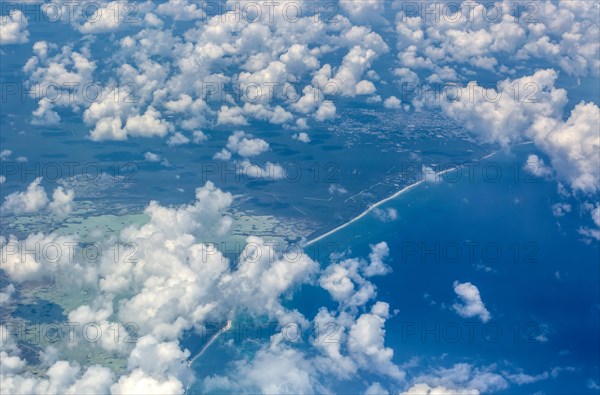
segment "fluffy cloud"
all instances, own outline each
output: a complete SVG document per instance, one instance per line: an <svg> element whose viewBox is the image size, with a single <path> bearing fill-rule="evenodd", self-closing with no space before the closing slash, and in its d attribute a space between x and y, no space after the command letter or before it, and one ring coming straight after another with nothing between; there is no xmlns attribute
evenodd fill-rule
<svg viewBox="0 0 600 395"><path fill-rule="evenodd" d="M160 119L160 113L152 107L148 107L146 111L143 115L136 115L128 118L125 125L126 134L133 136L144 136L146 137L157 136L161 137L165 135L169 129L169 125L164 121ZM93 139L97 136L92 135Z"/></svg>
<svg viewBox="0 0 600 395"><path fill-rule="evenodd" d="M237 263L233 265L213 245L197 241L226 235L233 221L225 212L232 203L232 196L208 183L196 190L194 203L168 208L151 201L145 212L149 219L148 223L126 227L118 235L120 245L137 246L135 259L129 259L130 254L118 257L103 255L98 263L81 262L65 253L60 259L47 255L20 254L33 246L62 245L76 245L78 239L66 236L35 234L22 241L16 239L2 240L3 269L14 282L43 281L59 275L91 290L94 296L88 304L82 304L69 312L69 320L76 322L96 322L105 332L110 332L112 316L120 321L137 323L138 342L131 345L113 342L111 335L97 343L79 341L78 348L92 351L97 348L127 356L127 370L116 377L107 368L91 367L83 372L78 366L60 360L49 366L42 380L22 371L24 365L18 357L18 349L14 348L9 356L2 358L2 379L9 391L19 393L75 393L82 391L109 393L182 393L194 378L186 360L191 356L177 341L185 331L200 327L210 317L225 317L235 308L245 310L253 316L274 318L282 323L297 322L308 325L298 312L288 310L282 303L282 297L311 279L319 270L318 264L302 253L291 258L283 256L274 246L256 237L249 237ZM265 361L272 357L277 366L296 366L293 355L302 357L302 353L283 345L276 350L264 351ZM261 377L257 370L249 369L247 380L261 388L274 388L284 382L271 380L273 374ZM111 248L115 241L108 239L103 247ZM302 376L304 367L310 369L308 363L296 370ZM289 377L289 368L280 371ZM258 364L262 359L260 352L256 357Z"/></svg>
<svg viewBox="0 0 600 395"><path fill-rule="evenodd" d="M591 74L598 76L600 44L589 38L598 34L599 28L597 21L592 17L594 5L584 1L563 2L555 3L548 1L540 2L535 12L535 16L522 14L517 17L508 2L497 2L490 11L484 4L464 1L455 13L446 8L441 16L439 4L425 4L417 16L409 7L403 7L396 17L396 31L398 35L398 57L402 66L411 69L429 69L434 77L447 64L453 67L464 66L489 70L508 69L500 61L513 65L512 59L519 61L534 59L550 64L557 64L568 74L583 76Z"/></svg>
<svg viewBox="0 0 600 395"><path fill-rule="evenodd" d="M592 222L595 226L595 229L583 226L579 229L579 233L583 235L593 239L600 240L600 202L596 202L595 204L587 202L583 204L583 209L590 214Z"/></svg>
<svg viewBox="0 0 600 395"><path fill-rule="evenodd" d="M123 64L115 71L116 75L104 86L93 77L97 62L92 60L89 48L85 44L78 52L69 46L64 46L59 53L49 56L58 49L53 45L42 41L34 43L34 56L29 59L23 69L29 76L27 82L31 97L41 98L38 109L34 111L33 124L55 124L61 121L56 109L66 106L75 110L83 109L83 121L91 127L90 136L94 141L109 140L125 140L128 136L143 137L165 136L172 129L172 125L162 119L160 112L151 102L161 85L165 83L168 68L154 61L147 59L134 67L128 64ZM53 89L41 89L48 85ZM116 85L115 78L119 81Z"/></svg>
<svg viewBox="0 0 600 395"><path fill-rule="evenodd" d="M109 2L105 3L101 6L97 4L95 7L89 7L94 9L93 13L85 18L85 22L81 23L74 23L77 30L84 34L91 34L106 33L115 31L125 26L133 24L139 24L142 19L140 16L143 12L145 7L142 3L141 9L136 3L130 3L126 0L117 2Z"/></svg>
<svg viewBox="0 0 600 395"><path fill-rule="evenodd" d="M561 179L568 181L571 187L575 190L587 193L594 193L600 190L600 109L595 103L581 103L575 106L566 122L559 119L543 116L537 118L529 133L533 138L537 146L550 156L552 165Z"/></svg>
<svg viewBox="0 0 600 395"><path fill-rule="evenodd" d="M229 151L223 148L222 150L214 154L213 157L214 160L220 160L227 161L231 159L232 155Z"/></svg>
<svg viewBox="0 0 600 395"><path fill-rule="evenodd" d="M361 79L365 71L371 66L372 62L377 57L377 52L371 49L366 49L356 44L345 56L341 64L334 77L328 82L340 88L341 95L350 96L370 94L374 93L375 89L372 83Z"/></svg>
<svg viewBox="0 0 600 395"><path fill-rule="evenodd" d="M6 287L5 287L4 291L0 292L0 306L10 303L12 296L15 292L15 288L13 284L10 284Z"/></svg>
<svg viewBox="0 0 600 395"><path fill-rule="evenodd" d="M474 83L467 88L469 95L463 95L455 100L441 101L441 106L445 113L464 124L467 128L478 134L482 140L507 145L529 139L533 140L538 148L550 157L551 164L556 171L559 179L567 181L574 190L590 193L600 190L600 113L600 109L596 104L582 102L575 106L567 120L563 121L563 109L567 101L566 91L553 87L558 75L551 69L538 71L532 75L513 80L507 80L499 82L497 90L488 91ZM509 89L516 84L523 90L528 92L516 97Z"/></svg>
<svg viewBox="0 0 600 395"><path fill-rule="evenodd" d="M370 307L369 312L358 315L356 309L347 309L348 305L341 301L339 309L334 313L322 307L311 324L299 323L307 328L314 324L325 332L311 337L310 343L318 352L316 356L313 351L293 347L295 341L285 334L285 326L271 338L270 344L265 345L249 360L241 360L235 363L233 371L224 376L213 376L205 378L203 382L205 391L252 392L278 393L283 392L326 392L324 377L345 380L356 376L361 371L379 375L396 382L404 380L405 374L393 361L393 350L385 346L385 322L389 317L389 304L382 302L376 302ZM372 247L372 255L385 255L384 242ZM245 267L244 272L255 272L260 263ZM255 303L262 307L261 290L251 293L260 299ZM362 266L369 266L364 259L355 259L364 262ZM253 257L252 261L264 261ZM245 289L238 286L231 289ZM382 386L375 386L371 389L378 389Z"/></svg>
<svg viewBox="0 0 600 395"><path fill-rule="evenodd" d="M196 238L223 237L229 230L233 219L223 213L232 202L232 196L217 189L211 182L196 190L195 203L172 208L164 207L153 201L145 211L151 220L144 225L125 228L120 235L120 242L138 246L134 260L121 257L117 262L111 257L103 258L100 264L95 266L88 277L104 295L129 295L119 301L115 314L125 322L138 322L140 335L151 335L159 341L172 341L178 338L183 331L199 324L211 314L226 314L233 306L246 308L255 313L283 319L289 315L278 299L285 293L307 280L318 268L317 264L304 254L299 255L292 261L284 257L270 245L255 237L249 238L234 272L229 262L213 245L197 242ZM164 260L171 262L167 266L163 265ZM98 322L107 319L95 317ZM242 299L245 305L238 304Z"/></svg>
<svg viewBox="0 0 600 395"><path fill-rule="evenodd" d="M484 323L491 319L491 315L484 305L477 287L469 282L461 283L455 281L453 285L456 294L462 302L453 304L452 308L461 316L466 318L477 317Z"/></svg>
<svg viewBox="0 0 600 395"><path fill-rule="evenodd" d="M479 134L480 139L487 142L495 142L505 145L522 141L527 138L527 132L539 117L559 118L567 101L566 90L555 88L554 84L558 76L554 69L538 70L531 76L527 76L514 80L509 79L499 82L496 90L483 88L476 83L471 83L462 90L462 94L452 100L442 100L440 104L444 112L454 119L462 123L470 130ZM517 94L510 87L519 86L521 93Z"/></svg>
<svg viewBox="0 0 600 395"><path fill-rule="evenodd" d="M123 321L138 323L138 341L131 346L115 343L110 335L98 343L77 342L79 348L98 348L127 355L127 369L117 377L107 368L95 366L82 370L77 365L58 360L50 364L43 379L23 371L16 346L2 360L2 379L11 392L44 393L48 392L75 393L88 391L110 393L183 393L194 377L186 362L190 355L177 341L183 332L201 324L214 314L221 317L235 307L257 317L265 316L276 319L282 325L293 321L307 328L311 325L297 311L288 311L282 303L282 297L311 279L319 270L318 264L303 254L286 257L260 238L249 237L237 263L232 265L215 247L196 240L224 232L230 227L230 218L223 213L231 205L232 197L208 183L196 190L196 200L191 204L174 207L164 207L153 201L146 210L150 222L125 228L119 235L120 242L142 246L133 260L106 256L98 263L83 267L70 260L35 262L30 254L20 255L4 250L17 241L3 242L3 255L10 258L2 267L14 282L39 281L65 271L94 292L92 303L79 306L70 312L68 319L73 322L95 322L107 333L112 326L111 316ZM204 388L268 392L289 391L323 391L322 376L332 369L332 362L339 363L335 374L344 377L360 369L401 380L405 375L392 361L393 351L384 345L384 324L389 315L389 305L378 301L365 313L356 318L345 312L335 317L323 309L315 319L322 323L337 321L343 328L339 343L314 342L321 354L314 356L293 347L282 334L276 334L271 343L262 347L249 361L239 361L229 377L212 376L204 380ZM378 268L388 252L385 242L372 246L370 261L360 260L362 269ZM76 243L76 239L40 234L30 236L25 242L44 245ZM272 366L265 375L265 366ZM107 240L107 247L115 241Z"/></svg>
<svg viewBox="0 0 600 395"><path fill-rule="evenodd" d="M391 208L384 209L377 208L373 210L373 214L374 214L376 218L383 222L388 222L396 220L398 217L397 209Z"/></svg>
<svg viewBox="0 0 600 395"><path fill-rule="evenodd" d="M543 160L534 154L530 154L528 157L523 169L533 175L539 177L548 177L552 175L552 170L548 167L546 165Z"/></svg>
<svg viewBox="0 0 600 395"><path fill-rule="evenodd" d="M369 255L370 260L369 265L364 268L364 274L368 277L379 275L384 275L388 274L391 270L391 268L384 264L384 260L389 256L389 248L386 242L381 242L371 246L371 252Z"/></svg>
<svg viewBox="0 0 600 395"><path fill-rule="evenodd" d="M371 309L370 313L363 314L358 317L343 312L336 316L324 308L320 309L313 323L324 329L335 328L333 332L327 334L326 341L318 336L311 340L311 345L321 353L317 355L294 347L282 332L274 334L270 344L262 347L250 361L242 360L234 365L235 369L227 376L212 376L204 379L204 389L209 392L218 391L238 392L287 393L320 393L328 391L324 386L325 378L348 379L356 376L360 370L386 377L388 382L392 381L401 382L404 378L404 372L392 362L393 351L384 345L385 330L383 326L388 316L388 304L378 301ZM382 386L372 386L372 390L379 389Z"/></svg>
<svg viewBox="0 0 600 395"><path fill-rule="evenodd" d="M177 132L171 136L167 141L167 145L172 146L184 145L189 143L190 139L185 136L181 133Z"/></svg>
<svg viewBox="0 0 600 395"><path fill-rule="evenodd" d="M277 163L266 162L262 168L259 164L254 164L247 160L236 163L236 169L237 173L242 175L249 180L256 179L265 179L273 181L285 178L287 174L283 166Z"/></svg>
<svg viewBox="0 0 600 395"><path fill-rule="evenodd" d="M298 75L309 70L313 70L319 67L319 60L311 52L307 45L293 44L289 48L285 53L280 56L280 60L284 63L288 72L293 74Z"/></svg>
<svg viewBox="0 0 600 395"><path fill-rule="evenodd" d="M344 259L340 262L334 262L324 270L319 280L320 286L329 292L334 300L340 303L342 306L354 308L363 305L376 296L376 287L369 281L365 278L380 275L385 275L392 270L382 262L389 254L389 249L386 242L381 242L375 245L371 245L371 252L369 255L369 261L363 259L355 258Z"/></svg>
<svg viewBox="0 0 600 395"><path fill-rule="evenodd" d="M365 392L365 395L388 395L389 393L380 383L376 382L369 386Z"/></svg>
<svg viewBox="0 0 600 395"><path fill-rule="evenodd" d="M28 20L22 12L18 10L12 10L9 15L4 15L0 17L0 45L27 43L29 40L29 33L27 30Z"/></svg>
<svg viewBox="0 0 600 395"><path fill-rule="evenodd" d="M75 194L73 190L66 190L60 186L55 189L53 193L52 200L48 207L51 212L61 218L67 217L72 211L74 206L73 201Z"/></svg>
<svg viewBox="0 0 600 395"><path fill-rule="evenodd" d="M43 41L37 41L33 47L34 55L27 62L23 68L24 72L29 75L27 82L29 89L29 95L33 98L38 99L38 107L34 112L33 123L39 125L58 124L60 117L54 109L62 107L77 108L88 106L93 94L84 89L94 81L93 74L96 68L96 63L92 60L87 48L76 51L70 46L63 46L60 51L53 56L49 56L51 52L56 52L57 46ZM113 96L108 99L113 100Z"/></svg>
<svg viewBox="0 0 600 395"><path fill-rule="evenodd" d="M355 285L353 281L353 277L357 277L355 266L349 263L355 263L346 261L341 264L333 265L327 268L325 272L320 279L320 283L321 287L328 291L331 295L333 299L339 302L349 303L350 302L359 304L351 299L355 293ZM374 287L370 284L364 286L370 291L369 298L374 296ZM357 278L356 281L358 283L362 282L362 278ZM365 303L361 299L360 304ZM363 296L367 292L362 292Z"/></svg>
<svg viewBox="0 0 600 395"><path fill-rule="evenodd" d="M8 239L1 239L2 261L0 266L13 281L20 283L27 281L40 281L51 278L69 267L69 276L76 276L81 275L81 267L74 260L74 247L77 243L77 237L38 233L30 235L22 241L13 236Z"/></svg>
<svg viewBox="0 0 600 395"><path fill-rule="evenodd" d="M433 389L439 389L441 394L446 394L450 395L459 394L471 394L488 393L508 388L508 381L501 375L494 372L497 366L493 365L485 367L477 367L467 363L459 363L449 368L439 368L433 369L430 373L418 376L413 379L413 383L418 383L417 388L431 392L422 392L426 394L438 394ZM407 392L412 395L416 393L413 385L412 392Z"/></svg>
<svg viewBox="0 0 600 395"><path fill-rule="evenodd" d="M400 108L401 104L401 101L397 98L394 96L389 96L384 102L384 107L390 109L395 109Z"/></svg>
<svg viewBox="0 0 600 395"><path fill-rule="evenodd" d="M510 374L506 376L510 381L516 383L517 385L521 385L534 383L543 380L548 379L550 376L547 371L540 374L534 376L526 374L521 372L521 373Z"/></svg>
<svg viewBox="0 0 600 395"><path fill-rule="evenodd" d="M592 218L596 226L600 228L600 204L597 204L595 208L592 209Z"/></svg>
<svg viewBox="0 0 600 395"><path fill-rule="evenodd" d="M318 269L318 265L306 255L302 254L292 259L279 255L274 248L258 237L248 237L246 241L246 247L237 265L237 270L232 275L223 277L222 283L233 296L233 300L241 300L248 297L246 304L249 309L255 313L260 313L283 320L287 317L288 313L280 303L279 296L296 285L308 282L310 276L316 273Z"/></svg>
<svg viewBox="0 0 600 395"><path fill-rule="evenodd" d="M343 195L349 192L342 186L338 184L331 184L328 189L329 194L332 195Z"/></svg>
<svg viewBox="0 0 600 395"><path fill-rule="evenodd" d="M192 133L193 142L196 144L200 144L205 141L209 139L208 138L202 131L198 130L197 130Z"/></svg>
<svg viewBox="0 0 600 395"><path fill-rule="evenodd" d="M330 120L334 119L336 114L336 108L333 102L328 100L323 102L322 102L315 114L315 118L319 121L323 121Z"/></svg>
<svg viewBox="0 0 600 395"><path fill-rule="evenodd" d="M292 138L296 140L304 143L308 143L311 141L309 135L305 132L300 132L298 133L294 133L296 134L292 135Z"/></svg>
<svg viewBox="0 0 600 395"><path fill-rule="evenodd" d="M475 389L462 389L456 390L448 389L442 386L432 387L424 383L414 385L410 388L402 393L401 395L479 395L479 391Z"/></svg>
<svg viewBox="0 0 600 395"><path fill-rule="evenodd" d="M5 374L4 369L2 374L3 384L3 391L10 394L26 393L33 394L46 394L61 393L68 394L91 393L107 393L112 382L114 375L110 369L97 365L90 366L84 372L77 364L73 364L66 361L57 361L45 371L47 377L41 378L30 373L25 373L21 375ZM2 368L5 368L3 360Z"/></svg>
<svg viewBox="0 0 600 395"><path fill-rule="evenodd" d="M248 116L253 118L259 120L267 121L273 124L283 124L293 119L293 115L289 112L279 105L275 106L272 110L270 107L263 104L257 104L245 103L243 109L244 113Z"/></svg>
<svg viewBox="0 0 600 395"><path fill-rule="evenodd" d="M45 208L48 203L48 198L44 189L40 184L43 178L39 177L30 184L25 192L15 192L5 197L5 200L1 207L2 211L18 215L28 213L33 213Z"/></svg>
<svg viewBox="0 0 600 395"><path fill-rule="evenodd" d="M359 364L365 368L381 373L397 380L403 380L405 375L392 361L393 355L393 350L384 346L385 331L383 325L389 316L389 304L382 302L377 302L372 308L371 313L366 314L362 314L351 328L349 334L348 345L351 353L355 355Z"/></svg>
<svg viewBox="0 0 600 395"><path fill-rule="evenodd" d="M223 125L233 125L238 126L247 125L248 123L244 115L243 109L239 107L235 107L221 106L218 115L218 124Z"/></svg>
<svg viewBox="0 0 600 395"><path fill-rule="evenodd" d="M96 105L100 103L95 103L85 112L84 117L87 123L91 124L95 123L95 127L90 133L91 139L95 141L112 140L126 140L129 136L136 137L164 137L172 127L169 123L161 119L161 114L154 108L150 106L146 110L144 114L131 114L126 120L124 125L120 116L112 116L98 117L95 113L100 110ZM117 114L121 111L117 106L111 115Z"/></svg>
<svg viewBox="0 0 600 395"><path fill-rule="evenodd" d="M3 149L5 150L0 151L0 160L3 160L9 158L12 153L12 151L8 149Z"/></svg>
<svg viewBox="0 0 600 395"><path fill-rule="evenodd" d="M41 101L32 121L37 124L59 124L59 108L68 106L82 110L93 141L124 140L130 137L163 137L176 126L189 131L214 124L241 126L255 120L277 124L302 123L296 112L320 122L333 119L337 108L325 97L336 95L350 96L374 94L379 77L370 70L373 61L389 50L383 38L367 26L355 26L351 21L367 17L365 12L357 12L357 6L346 4L350 19L341 15L321 20L308 13L292 23L284 16L286 3L275 5L271 19L264 14L255 22L229 14L206 16L199 5L188 1L168 1L156 6L150 2L136 3L135 21L129 21L130 2L115 4L103 1L88 20L71 21L74 28L83 33L100 33L118 30L127 26L127 30L142 29L121 38L114 58L119 64L103 65L103 70L109 70L98 79L104 97L97 100L84 100L80 91L76 91L77 100L70 103ZM24 70L30 75L29 83L39 82L42 71L59 70L58 66L71 73L69 58L74 52L91 61L89 45L85 43L80 51L63 49L62 55L48 56L54 48L50 45L33 57ZM179 20L204 19L203 23L179 32L162 29L162 22L157 15ZM373 10L383 11L383 3L379 0L362 1L359 7L374 15ZM323 56L337 50L347 53L340 62L322 65ZM162 114L176 114L173 126L161 118ZM91 72L79 80L93 81ZM258 97L248 97L249 86ZM70 11L62 7L61 16ZM121 11L118 18L113 18L117 10ZM310 85L294 86L311 81ZM124 88L135 87L132 92ZM67 91L61 97L69 97ZM68 78L71 83L78 79ZM74 13L82 9L75 7Z"/></svg>
<svg viewBox="0 0 600 395"><path fill-rule="evenodd" d="M151 152L147 152L145 153L144 154L144 159L150 162L156 162L160 161L161 158L160 155Z"/></svg>
<svg viewBox="0 0 600 395"><path fill-rule="evenodd" d="M315 393L320 388L313 375L314 371L310 363L301 352L285 345L281 340L281 335L275 337L273 344L269 347L258 351L250 363L241 360L235 367L235 377L230 378L218 377L208 377L203 384L208 391L219 390L241 393L245 392L254 393L276 394L285 393Z"/></svg>
<svg viewBox="0 0 600 395"><path fill-rule="evenodd" d="M65 190L62 186L58 186L54 191L50 202L43 186L41 186L42 177L38 177L28 186L26 192L15 192L5 197L5 200L1 207L3 213L10 213L16 215L25 214L29 214L37 212L47 208L59 218L64 218L69 215L73 208L73 201L75 194L73 190Z"/></svg>
<svg viewBox="0 0 600 395"><path fill-rule="evenodd" d="M567 213L571 212L572 208L571 204L565 203L557 203L552 206L552 211L554 216L557 217L561 217L565 215Z"/></svg>
<svg viewBox="0 0 600 395"><path fill-rule="evenodd" d="M174 20L183 21L198 19L204 17L205 15L202 9L197 7L197 5L193 3L190 3L186 0L169 0L168 2L160 4L157 8L156 11L158 14L168 16L173 18Z"/></svg>
<svg viewBox="0 0 600 395"><path fill-rule="evenodd" d="M237 131L228 138L226 148L235 153L245 158L259 155L264 152L268 151L269 147L268 143L262 139L258 138L252 138L252 136L241 131Z"/></svg>
<svg viewBox="0 0 600 395"><path fill-rule="evenodd" d="M383 18L381 16L385 7L385 0L358 0L354 1L342 0L340 4L341 9L347 13L352 20L360 23L377 22L381 22Z"/></svg>
<svg viewBox="0 0 600 395"><path fill-rule="evenodd" d="M146 373L140 369L137 369L127 375L120 377L117 383L113 384L110 388L110 394L128 394L139 395L146 394L150 395L173 394L185 394L185 389L181 381L180 381L174 376L170 376L164 380L159 380Z"/></svg>

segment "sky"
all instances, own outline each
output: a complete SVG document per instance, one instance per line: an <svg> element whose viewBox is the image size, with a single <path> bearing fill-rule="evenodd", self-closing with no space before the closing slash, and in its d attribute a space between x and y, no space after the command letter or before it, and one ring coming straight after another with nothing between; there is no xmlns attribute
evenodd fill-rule
<svg viewBox="0 0 600 395"><path fill-rule="evenodd" d="M486 1L321 0L13 1L0 1L0 220L0 394L358 393L373 394L555 394L600 392L600 107L600 2L594 0Z"/></svg>

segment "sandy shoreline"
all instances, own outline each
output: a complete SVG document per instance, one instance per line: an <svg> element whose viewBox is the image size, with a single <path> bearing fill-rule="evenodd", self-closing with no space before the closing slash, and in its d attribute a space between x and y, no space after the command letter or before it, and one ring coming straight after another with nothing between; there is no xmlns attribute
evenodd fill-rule
<svg viewBox="0 0 600 395"><path fill-rule="evenodd" d="M218 337L223 333L231 329L232 325L232 321L233 320L229 319L226 324L226 325L213 335L210 339L195 356L191 358L188 362L188 366L191 366L195 360L203 355L203 354Z"/></svg>
<svg viewBox="0 0 600 395"><path fill-rule="evenodd" d="M360 214L341 225L305 243L303 247L307 247L333 234L359 220L378 207L387 202L418 186L419 185L426 182L425 176L421 180L409 185L389 196L373 204ZM437 178L447 173L459 169L467 164L463 164L441 171L432 174ZM502 150L497 150L477 160L477 162L487 159L497 154ZM529 144L529 142L518 144Z"/></svg>
<svg viewBox="0 0 600 395"><path fill-rule="evenodd" d="M405 187L399 191L388 197L373 204L360 214L347 222L327 232L326 233L311 240L306 243L305 246L309 246L333 234L355 222L365 216L370 212L381 205L395 198L419 185L425 182L425 180L421 180L410 185ZM456 167L439 172L435 173L436 176L444 174L447 172L457 169Z"/></svg>

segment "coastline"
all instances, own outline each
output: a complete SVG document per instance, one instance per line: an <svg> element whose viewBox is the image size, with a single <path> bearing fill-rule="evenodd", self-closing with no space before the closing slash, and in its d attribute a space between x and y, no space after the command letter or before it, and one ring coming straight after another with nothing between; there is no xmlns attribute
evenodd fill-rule
<svg viewBox="0 0 600 395"><path fill-rule="evenodd" d="M425 180L421 180L417 182L405 187L399 191L390 196L371 205L364 211L357 216L337 227L309 241L304 244L304 247L307 247L333 234L366 216L366 215L379 206L397 197L411 189L426 181ZM444 172L456 169L457 168L453 168L445 171Z"/></svg>
<svg viewBox="0 0 600 395"><path fill-rule="evenodd" d="M229 319L224 327L222 328L213 335L210 339L195 356L188 360L188 367L192 367L191 366L195 360L203 355L203 354L218 337L222 334L232 328L232 321L233 320Z"/></svg>
<svg viewBox="0 0 600 395"><path fill-rule="evenodd" d="M308 241L304 245L305 248L343 229L362 218L375 209L385 203L426 182L425 176L422 179L405 187L391 195L371 205L364 211L357 216L331 230ZM466 165L465 163L451 168L440 171L434 173L435 177L438 177L449 172L456 170ZM499 149L488 154L476 160L468 163L478 162L485 160L499 153L503 149ZM521 145L530 144L534 142L529 141L514 145Z"/></svg>

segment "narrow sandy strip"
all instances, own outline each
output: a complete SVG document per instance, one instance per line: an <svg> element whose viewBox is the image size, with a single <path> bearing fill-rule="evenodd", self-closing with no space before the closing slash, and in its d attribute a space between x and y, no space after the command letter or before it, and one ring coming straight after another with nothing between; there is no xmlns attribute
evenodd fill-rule
<svg viewBox="0 0 600 395"><path fill-rule="evenodd" d="M216 341L219 336L223 333L231 329L232 325L232 321L231 319L227 321L226 325L213 335L210 339L195 356L188 361L188 367L192 367L191 366L195 360L203 355L203 354L214 341Z"/></svg>
<svg viewBox="0 0 600 395"><path fill-rule="evenodd" d="M425 182L425 180L421 180L404 188L390 196L370 206L363 212L357 216L345 223L322 235L307 242L304 246L309 246L335 233L344 228L357 221L379 206L395 198L421 184ZM455 168L448 169L442 172L436 173L436 175L440 175L445 173L457 169Z"/></svg>
<svg viewBox="0 0 600 395"><path fill-rule="evenodd" d="M427 181L423 179L404 188L390 196L370 206L362 213L343 224L328 232L305 243L305 247L309 246L333 234L355 222L367 215L371 211L385 203L397 197L423 183ZM457 166L434 173L436 178L436 179L446 173L450 172L467 165L467 163L462 165ZM477 160L477 162L487 159L497 154L501 150L497 150ZM517 145L528 144L531 142L526 142ZM474 163L473 161L468 163Z"/></svg>

